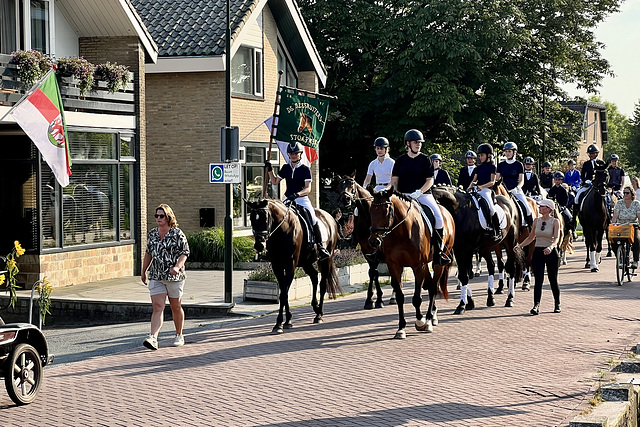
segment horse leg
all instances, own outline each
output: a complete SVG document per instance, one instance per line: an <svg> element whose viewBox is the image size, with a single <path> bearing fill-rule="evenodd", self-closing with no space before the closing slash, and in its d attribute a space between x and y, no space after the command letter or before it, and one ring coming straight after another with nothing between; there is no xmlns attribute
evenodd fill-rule
<svg viewBox="0 0 640 427"><path fill-rule="evenodd" d="M376 289L376 297L375 308L384 308L383 295L383 291L381 288L379 281L379 274L377 270L378 263L376 263L375 268L375 273L374 277Z"/></svg>
<svg viewBox="0 0 640 427"><path fill-rule="evenodd" d="M312 283L312 300L311 304L314 311L316 315L314 318L313 323L322 323L322 308L324 296L326 292L326 280L325 275L321 275L320 282L320 298L318 302L318 272L313 265L314 264L311 264L303 266L303 270L308 274L310 279Z"/></svg>
<svg viewBox="0 0 640 427"><path fill-rule="evenodd" d="M499 289L494 292L493 289L493 276L496 270L496 266L491 256L491 252L489 252L489 256L485 257L485 259L487 262L487 270L489 271L489 275L487 278L487 307L493 307L496 303L493 297L494 294L502 293L502 290Z"/></svg>
<svg viewBox="0 0 640 427"><path fill-rule="evenodd" d="M515 278L509 276L507 277L508 287L508 295L507 299L505 303L505 307L512 307L514 306L513 301L515 294Z"/></svg>
<svg viewBox="0 0 640 427"><path fill-rule="evenodd" d="M404 315L404 296L401 285L401 273L398 275L391 275L391 284L395 294L398 308L399 323L397 332L393 338L400 339L406 339L406 321Z"/></svg>
<svg viewBox="0 0 640 427"><path fill-rule="evenodd" d="M498 274L498 287L496 291L495 290L495 294L501 294L503 293L504 285L504 274L505 268L503 260L502 261L501 251L495 251L496 255Z"/></svg>
<svg viewBox="0 0 640 427"><path fill-rule="evenodd" d="M272 334L280 334L284 332L283 327L283 317L284 319L283 311L286 309L287 314L290 314L288 299L288 292L293 279L293 268L288 268L285 270L282 266L272 265L272 268L277 279L280 291L279 302L279 310L275 325L272 330Z"/></svg>
<svg viewBox="0 0 640 427"><path fill-rule="evenodd" d="M415 325L416 330L431 332L433 328L430 319L430 312L428 311L426 315L422 315L421 308L422 301L421 292L423 283L431 282L431 275L427 272L426 276L420 269L414 269L415 282L414 293L412 303L415 309L416 320Z"/></svg>
<svg viewBox="0 0 640 427"><path fill-rule="evenodd" d="M473 262L472 259L465 256L460 256L458 264L458 279L461 284L460 302L453 314L462 315L466 310L476 308L471 297L471 290L468 286L469 278L473 274L471 269L469 268L471 263ZM466 272L471 272L470 274Z"/></svg>
<svg viewBox="0 0 640 427"><path fill-rule="evenodd" d="M479 253L476 253L475 256L475 271L474 275L475 277L479 277L482 271L481 266L481 259Z"/></svg>
<svg viewBox="0 0 640 427"><path fill-rule="evenodd" d="M367 297L365 301L364 308L366 310L373 309L373 287L375 282L377 282L377 269L373 266L373 262L367 260L369 267L368 273L369 279L369 283L367 293Z"/></svg>

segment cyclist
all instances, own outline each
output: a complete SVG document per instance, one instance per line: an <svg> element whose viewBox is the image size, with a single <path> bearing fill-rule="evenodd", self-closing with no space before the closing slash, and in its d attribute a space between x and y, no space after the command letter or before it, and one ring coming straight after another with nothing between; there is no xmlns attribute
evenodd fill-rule
<svg viewBox="0 0 640 427"><path fill-rule="evenodd" d="M448 172L441 168L442 164L442 156L436 153L429 156L433 164L434 170L434 185L442 184L451 185L451 179Z"/></svg>
<svg viewBox="0 0 640 427"><path fill-rule="evenodd" d="M630 265L630 268L637 269L640 252L640 234L637 226L640 220L640 201L635 200L634 190L629 186L625 186L623 192L623 199L619 201L615 204L612 222L614 223L627 224L634 224L635 233L634 240L632 244L633 260Z"/></svg>

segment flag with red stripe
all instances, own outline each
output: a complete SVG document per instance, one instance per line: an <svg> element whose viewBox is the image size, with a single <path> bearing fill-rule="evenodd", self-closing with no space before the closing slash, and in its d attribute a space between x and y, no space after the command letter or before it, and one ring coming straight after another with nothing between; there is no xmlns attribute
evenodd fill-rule
<svg viewBox="0 0 640 427"><path fill-rule="evenodd" d="M12 115L15 120L34 143L51 169L60 185L64 187L68 185L71 172L71 161L69 153L68 139L61 97L55 73L49 72L47 76L38 84L31 94L12 110Z"/></svg>

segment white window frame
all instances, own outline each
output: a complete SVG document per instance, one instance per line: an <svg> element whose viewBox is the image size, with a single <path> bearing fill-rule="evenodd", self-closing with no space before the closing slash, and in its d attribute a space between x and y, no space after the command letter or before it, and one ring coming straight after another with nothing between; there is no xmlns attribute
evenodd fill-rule
<svg viewBox="0 0 640 427"><path fill-rule="evenodd" d="M14 0L15 7L16 35L15 33L16 41L15 50L29 50L32 48L31 41L31 9L30 0ZM48 19L48 32L47 41L48 51L43 53L51 56L55 55L55 0L39 0L47 3ZM22 20L20 20L20 11L21 7L23 12ZM21 40L23 40L23 44L21 47Z"/></svg>
<svg viewBox="0 0 640 427"><path fill-rule="evenodd" d="M287 79L286 81L288 71L290 71L294 74L296 82L295 87L297 87L299 80L299 74L297 68L296 68L289 52L283 40L278 32L277 40L278 40L277 48L279 53L282 48L282 53L284 57L285 61L286 69L277 71L283 71L283 75L285 79L283 83L287 87Z"/></svg>
<svg viewBox="0 0 640 427"><path fill-rule="evenodd" d="M231 94L238 96L247 96L264 97L264 57L263 50L260 48L247 45L242 45L236 52L236 53L242 49L248 49L250 52L250 57L251 61L250 68L251 72L250 76L251 80L251 89L252 93L238 92L234 92Z"/></svg>

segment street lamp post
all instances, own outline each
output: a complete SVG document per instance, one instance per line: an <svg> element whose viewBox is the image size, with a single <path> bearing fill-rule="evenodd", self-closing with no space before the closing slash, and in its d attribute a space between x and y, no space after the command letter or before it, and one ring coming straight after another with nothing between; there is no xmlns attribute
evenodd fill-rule
<svg viewBox="0 0 640 427"><path fill-rule="evenodd" d="M224 223L225 257L225 287L224 296L225 303L233 303L232 293L233 263L233 241L232 234L233 230L232 221L233 208L232 191L232 184L225 184L225 209L226 211ZM225 44L226 56L226 68L225 97L226 105L225 140L227 157L231 152L231 137L230 133L231 121L231 45L230 22L230 0L226 0L226 40Z"/></svg>

